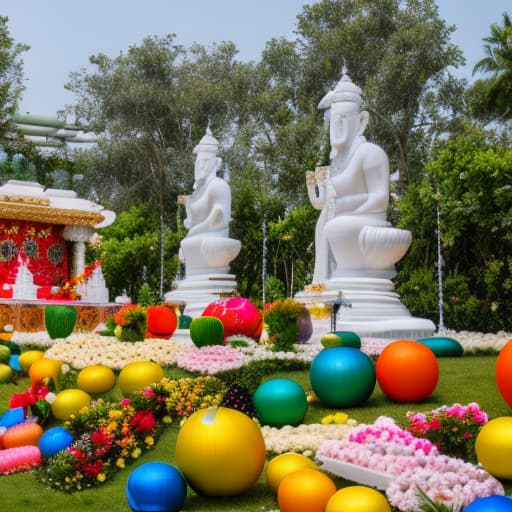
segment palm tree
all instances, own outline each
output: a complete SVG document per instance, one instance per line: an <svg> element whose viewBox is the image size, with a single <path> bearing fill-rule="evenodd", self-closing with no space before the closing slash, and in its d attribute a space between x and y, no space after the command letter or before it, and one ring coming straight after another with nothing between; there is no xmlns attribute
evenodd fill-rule
<svg viewBox="0 0 512 512"><path fill-rule="evenodd" d="M485 41L484 49L485 57L476 63L473 69L473 74L479 71L485 73L491 73L491 77L485 81L487 85L486 92L486 103L487 109L505 119L512 119L512 19L506 11L503 15L503 27L494 22L490 28L490 35L482 40Z"/></svg>

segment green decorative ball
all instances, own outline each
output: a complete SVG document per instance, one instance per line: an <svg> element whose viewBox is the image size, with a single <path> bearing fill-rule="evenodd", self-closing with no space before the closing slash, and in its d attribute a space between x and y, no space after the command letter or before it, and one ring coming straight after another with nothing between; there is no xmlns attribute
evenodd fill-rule
<svg viewBox="0 0 512 512"><path fill-rule="evenodd" d="M65 338L73 332L77 317L77 311L73 306L63 305L47 305L44 312L45 316L45 327L51 339Z"/></svg>
<svg viewBox="0 0 512 512"><path fill-rule="evenodd" d="M464 351L463 346L456 340L452 338L446 337L436 337L435 336L431 337L423 338L416 340L429 347L433 351L436 356L441 357L453 357L462 356Z"/></svg>
<svg viewBox="0 0 512 512"><path fill-rule="evenodd" d="M10 349L6 346L2 345L0 345L0 363L8 364L10 359L11 353Z"/></svg>
<svg viewBox="0 0 512 512"><path fill-rule="evenodd" d="M210 316L201 316L193 319L190 325L189 331L191 339L198 348L206 345L218 345L223 344L224 338L224 328L222 323L218 318Z"/></svg>
<svg viewBox="0 0 512 512"><path fill-rule="evenodd" d="M341 346L346 347L350 347L358 349L362 348L361 347L361 340L358 334L354 332L350 331L336 331L335 333L341 340Z"/></svg>
<svg viewBox="0 0 512 512"><path fill-rule="evenodd" d="M178 329L189 329L193 318L187 315L180 315L178 318Z"/></svg>

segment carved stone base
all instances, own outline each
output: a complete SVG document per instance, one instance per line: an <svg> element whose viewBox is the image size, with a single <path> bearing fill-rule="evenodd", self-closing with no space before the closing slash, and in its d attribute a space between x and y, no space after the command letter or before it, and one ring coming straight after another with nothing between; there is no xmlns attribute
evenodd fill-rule
<svg viewBox="0 0 512 512"><path fill-rule="evenodd" d="M75 306L77 313L77 319L74 331L89 332L95 330L98 325L102 324L123 306L115 304L84 304L77 301L67 301L63 302L55 301L42 301L0 300L0 328L7 324L13 325L16 332L24 332L29 333L45 331L44 309L46 305L58 305L62 304Z"/></svg>
<svg viewBox="0 0 512 512"><path fill-rule="evenodd" d="M430 320L413 317L405 306L401 303L399 295L395 292L393 283L387 279L353 278L330 279L325 285L325 289L320 291L310 291L299 292L294 299L309 306L321 304L327 304L336 301L340 291L344 302L339 309L336 320L336 331L355 331L361 337L367 337L391 339L416 339L422 337L432 336L437 328ZM322 319L313 318L314 329L312 340L318 340L325 334L331 330L331 318L326 316Z"/></svg>
<svg viewBox="0 0 512 512"><path fill-rule="evenodd" d="M237 284L235 275L231 274L205 274L187 277L183 280L177 281L175 289L165 294L165 302L185 303L184 314L193 317L200 316L207 305L214 301L229 297L236 295Z"/></svg>

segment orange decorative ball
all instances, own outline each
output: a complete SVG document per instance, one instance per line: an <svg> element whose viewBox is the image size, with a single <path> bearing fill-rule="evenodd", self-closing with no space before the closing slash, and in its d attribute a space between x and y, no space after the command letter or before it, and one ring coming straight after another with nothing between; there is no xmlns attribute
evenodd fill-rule
<svg viewBox="0 0 512 512"><path fill-rule="evenodd" d="M312 469L319 469L316 463L308 457L302 454L293 452L288 452L286 453L282 453L271 459L267 465L266 473L267 483L271 490L276 493L282 480L290 474L296 471L307 468Z"/></svg>
<svg viewBox="0 0 512 512"><path fill-rule="evenodd" d="M394 401L407 403L412 402L419 402L429 397L433 392L437 384L439 376L439 366L436 356L430 348L420 342L409 340L399 340L391 343L384 348L377 360L375 369L378 383L384 394Z"/></svg>
<svg viewBox="0 0 512 512"><path fill-rule="evenodd" d="M499 353L496 363L495 378L500 393L507 404L512 408L512 380L510 377L512 374L512 340L509 340Z"/></svg>
<svg viewBox="0 0 512 512"><path fill-rule="evenodd" d="M38 359L32 363L29 369L29 376L32 383L40 382L47 378L53 380L55 385L58 386L58 375L61 367L63 363L60 361L48 358L43 357L43 358Z"/></svg>
<svg viewBox="0 0 512 512"><path fill-rule="evenodd" d="M278 487L278 503L281 512L325 512L328 501L333 496L336 491L336 487L333 480L319 470L305 468L293 472L284 477Z"/></svg>
<svg viewBox="0 0 512 512"><path fill-rule="evenodd" d="M147 308L147 328L150 334L167 338L170 338L177 328L178 319L174 311L165 305L154 305Z"/></svg>
<svg viewBox="0 0 512 512"><path fill-rule="evenodd" d="M2 442L4 449L13 448L31 445L36 446L38 445L39 440L43 433L43 429L38 423L32 422L28 422L26 423L21 423L8 428L2 437Z"/></svg>

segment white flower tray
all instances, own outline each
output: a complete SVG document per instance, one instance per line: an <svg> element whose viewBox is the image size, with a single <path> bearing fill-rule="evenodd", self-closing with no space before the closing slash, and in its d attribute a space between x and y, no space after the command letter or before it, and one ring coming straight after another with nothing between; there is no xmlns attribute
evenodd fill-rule
<svg viewBox="0 0 512 512"><path fill-rule="evenodd" d="M321 464L321 469L349 481L373 487L382 490L386 490L392 480L391 476L385 473L373 470L335 459L324 457L317 457L317 459Z"/></svg>

